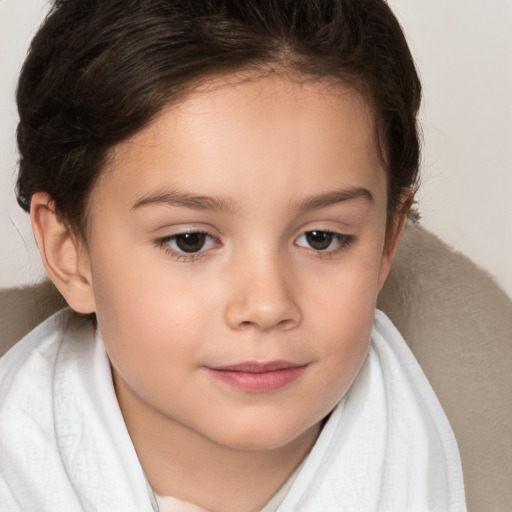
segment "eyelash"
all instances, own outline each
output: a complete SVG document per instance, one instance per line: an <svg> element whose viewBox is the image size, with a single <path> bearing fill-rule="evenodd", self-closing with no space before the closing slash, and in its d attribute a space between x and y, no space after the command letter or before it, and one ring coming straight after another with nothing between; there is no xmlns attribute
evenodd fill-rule
<svg viewBox="0 0 512 512"><path fill-rule="evenodd" d="M312 229L302 233L294 242L294 245L305 248L314 253L316 257L323 259L327 259L335 256L347 250L354 244L356 237L352 235L343 234L328 230L316 230ZM169 255L176 261L183 262L193 262L203 258L210 249L204 249L201 247L198 251L189 253L176 250L170 247L170 243L174 242L179 237L187 235L204 235L209 241L217 246L223 244L220 240L206 231L196 230L194 231L188 231L160 238L155 241L156 245ZM316 249L298 244L299 239L315 232L331 236L338 241L336 248L328 250Z"/></svg>
<svg viewBox="0 0 512 512"><path fill-rule="evenodd" d="M310 250L314 252L316 256L322 259L328 259L334 257L350 248L357 239L354 235L343 234L329 230L321 229L317 230L313 229L305 232L298 237L294 243L296 245ZM305 247L298 244L299 239L313 233L321 233L332 237L330 244L333 239L337 240L337 247L333 249L318 249Z"/></svg>
<svg viewBox="0 0 512 512"><path fill-rule="evenodd" d="M220 240L209 233L205 231L197 230L189 231L183 232L157 239L156 242L157 246L164 250L166 254L169 254L175 261L184 262L191 262L196 261L203 257L208 250L200 250L196 252L182 252L171 248L169 244L176 240L179 237L187 235L204 235L208 240L216 245L221 245Z"/></svg>

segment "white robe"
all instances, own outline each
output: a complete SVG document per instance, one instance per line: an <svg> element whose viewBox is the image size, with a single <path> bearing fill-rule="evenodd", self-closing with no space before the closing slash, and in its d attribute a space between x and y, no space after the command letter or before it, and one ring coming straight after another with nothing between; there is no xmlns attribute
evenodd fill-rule
<svg viewBox="0 0 512 512"><path fill-rule="evenodd" d="M156 505L122 418L113 387L109 362L100 336L89 323L64 310L44 322L7 353L0 362L0 511L8 512L154 512ZM397 330L383 313L377 311L368 357L352 386L334 410L279 508L279 512L309 511L314 512L344 511L351 512L462 512L466 510L460 460L453 433L438 401L415 359Z"/></svg>

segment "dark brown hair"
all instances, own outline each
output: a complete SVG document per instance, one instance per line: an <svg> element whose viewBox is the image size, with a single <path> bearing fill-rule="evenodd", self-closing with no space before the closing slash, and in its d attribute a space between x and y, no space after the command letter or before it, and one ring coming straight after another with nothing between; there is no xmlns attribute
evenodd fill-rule
<svg viewBox="0 0 512 512"><path fill-rule="evenodd" d="M328 78L356 88L365 94L375 112L379 137L389 176L389 214L393 215L403 191L416 185L419 159L419 145L416 118L420 102L421 88L414 64L399 24L384 0L56 0L48 16L33 40L19 79L17 98L20 119L17 134L20 157L17 196L21 206L28 211L32 195L40 190L51 194L60 216L83 235L87 198L106 163L110 149L148 124L167 103L177 100L192 84L215 74L273 65L314 78Z"/></svg>

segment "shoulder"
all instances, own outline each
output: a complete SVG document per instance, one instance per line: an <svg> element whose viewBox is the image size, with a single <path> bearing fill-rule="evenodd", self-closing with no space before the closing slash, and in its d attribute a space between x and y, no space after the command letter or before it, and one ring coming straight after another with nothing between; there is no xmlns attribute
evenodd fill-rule
<svg viewBox="0 0 512 512"><path fill-rule="evenodd" d="M58 437L55 430L55 407L60 395L71 392L69 382L59 382L59 373L74 360L62 354L74 353L78 359L84 339L80 336L84 323L77 315L69 310L62 310L46 320L11 348L0 360L0 454L0 501L6 504L8 510L18 510L17 506L9 506L11 495L16 497L16 503L24 510L33 509L41 496L51 495L57 504L62 495L53 493L57 482L66 481L67 477L61 461ZM91 332L90 326L84 331Z"/></svg>
<svg viewBox="0 0 512 512"><path fill-rule="evenodd" d="M20 380L26 374L30 378L40 377L42 373L51 372L55 359L69 326L73 313L68 310L62 310L48 318L12 347L0 360L0 389L2 389L1 400L5 397L13 387L14 383Z"/></svg>
<svg viewBox="0 0 512 512"><path fill-rule="evenodd" d="M79 317L69 309L64 309L56 313L39 325L11 348L0 360L0 404L1 416L3 420L15 411L17 415L24 411L31 416L39 412L43 412L51 399L55 370L63 345L72 350L74 345L78 344L79 333L83 323Z"/></svg>

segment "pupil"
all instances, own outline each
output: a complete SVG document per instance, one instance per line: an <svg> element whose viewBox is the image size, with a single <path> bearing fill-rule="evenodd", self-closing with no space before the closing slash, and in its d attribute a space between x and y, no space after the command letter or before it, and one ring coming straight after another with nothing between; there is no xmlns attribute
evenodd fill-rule
<svg viewBox="0 0 512 512"><path fill-rule="evenodd" d="M334 234L329 232L321 231L311 231L306 234L306 238L309 244L313 249L318 250L324 250L328 248L333 240Z"/></svg>
<svg viewBox="0 0 512 512"><path fill-rule="evenodd" d="M179 248L181 250L188 253L196 252L200 250L203 246L205 242L206 234L197 232L199 233L189 233L183 234L176 236L176 244Z"/></svg>

